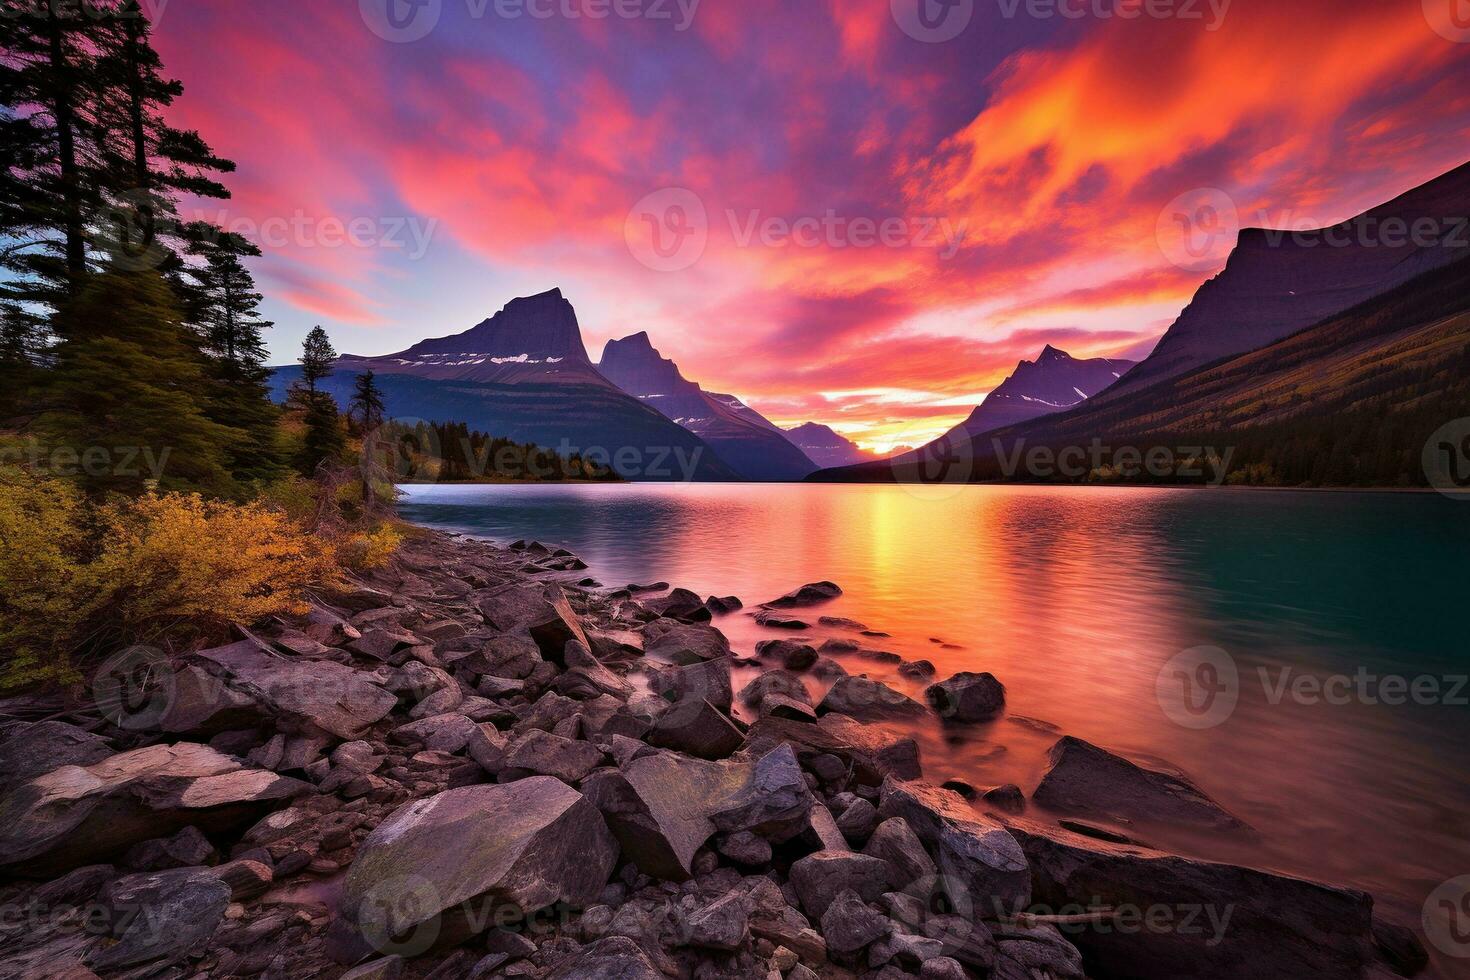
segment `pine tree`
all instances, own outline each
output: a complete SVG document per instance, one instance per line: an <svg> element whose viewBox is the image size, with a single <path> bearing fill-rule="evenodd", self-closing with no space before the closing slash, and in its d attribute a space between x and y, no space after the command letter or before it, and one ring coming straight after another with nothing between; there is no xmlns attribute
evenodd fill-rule
<svg viewBox="0 0 1470 980"><path fill-rule="evenodd" d="M320 325L316 325L308 334L303 343L303 353L298 362L302 365L301 380L305 385L307 394L313 398L317 393L317 384L331 374L337 353L333 347L327 334Z"/></svg>
<svg viewBox="0 0 1470 980"><path fill-rule="evenodd" d="M223 494L233 490L226 460L239 432L209 419L197 394L207 386L207 360L188 340L176 296L161 273L105 271L94 276L64 312L85 334L62 345L47 383L48 401L55 405L37 424L51 444L75 462L76 476L91 491L139 492L155 481L165 489L201 489Z"/></svg>
<svg viewBox="0 0 1470 980"><path fill-rule="evenodd" d="M357 426L360 433L371 434L381 426L386 410L385 403L381 389L377 386L373 372L369 370L356 376L354 380L354 390L348 413L349 421Z"/></svg>
<svg viewBox="0 0 1470 980"><path fill-rule="evenodd" d="M319 391L317 385L332 373L336 354L325 331L318 325L309 332L303 343L301 384L292 391L296 401L300 404L306 429L303 449L297 461L298 469L308 475L314 474L322 464L339 459L345 447L343 428L335 401L329 393Z"/></svg>

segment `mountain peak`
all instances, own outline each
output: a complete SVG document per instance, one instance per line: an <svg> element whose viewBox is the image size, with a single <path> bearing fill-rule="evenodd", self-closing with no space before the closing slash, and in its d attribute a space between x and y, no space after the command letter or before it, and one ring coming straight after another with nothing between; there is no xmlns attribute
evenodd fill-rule
<svg viewBox="0 0 1470 980"><path fill-rule="evenodd" d="M1038 358L1038 363L1047 361L1068 360L1074 359L1066 352L1047 344L1041 353Z"/></svg>

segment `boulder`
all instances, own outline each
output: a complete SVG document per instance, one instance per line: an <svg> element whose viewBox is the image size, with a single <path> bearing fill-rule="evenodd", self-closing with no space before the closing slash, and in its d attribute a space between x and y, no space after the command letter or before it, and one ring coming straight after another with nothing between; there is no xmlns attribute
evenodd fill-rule
<svg viewBox="0 0 1470 980"><path fill-rule="evenodd" d="M401 806L362 841L343 886L340 916L328 932L328 953L347 964L403 935L432 933L434 941L453 942L498 923L497 914L524 915L561 901L578 908L592 903L606 884L617 859L617 845L596 807L561 781L548 777L534 777L503 785L477 785L454 789Z"/></svg>
<svg viewBox="0 0 1470 980"><path fill-rule="evenodd" d="M847 841L855 846L862 846L874 832L879 822L877 810L869 801L860 798L844 810L836 822L837 827Z"/></svg>
<svg viewBox="0 0 1470 980"><path fill-rule="evenodd" d="M918 717L927 712L923 705L881 682L861 677L847 676L838 679L817 707L818 714L838 713L863 721Z"/></svg>
<svg viewBox="0 0 1470 980"><path fill-rule="evenodd" d="M531 730L516 738L506 749L498 775L498 780L503 783L535 776L551 776L569 784L576 784L604 761L604 752L587 742L572 740L539 730Z"/></svg>
<svg viewBox="0 0 1470 980"><path fill-rule="evenodd" d="M1030 895L1030 876L1025 855L1012 836L999 824L975 812L958 794L920 781L902 781L889 776L882 785L879 811L884 820L900 816L936 856L939 870L950 889L963 889L966 894L949 896L956 905L991 900L1025 905Z"/></svg>
<svg viewBox="0 0 1470 980"><path fill-rule="evenodd" d="M88 766L114 754L106 739L61 721L43 721L32 723L11 723L0 730L0 784L14 786L64 766Z"/></svg>
<svg viewBox="0 0 1470 980"><path fill-rule="evenodd" d="M476 723L463 714L451 712L445 714L433 716L396 727L389 734L390 740L431 750L457 753L466 746L477 727Z"/></svg>
<svg viewBox="0 0 1470 980"><path fill-rule="evenodd" d="M850 958L890 933L892 926L888 919L867 905L855 891L848 889L838 893L821 916L821 932L830 954Z"/></svg>
<svg viewBox="0 0 1470 980"><path fill-rule="evenodd" d="M589 650L591 645L578 618L561 588L514 583L499 588L475 594L475 604L487 624L501 633L526 633L535 643L544 658L560 663L568 642L575 640Z"/></svg>
<svg viewBox="0 0 1470 980"><path fill-rule="evenodd" d="M759 712L762 717L781 718L806 723L814 723L819 719L809 700L794 698L781 693L770 692L761 700Z"/></svg>
<svg viewBox="0 0 1470 980"><path fill-rule="evenodd" d="M239 760L202 745L183 743L175 745L155 745L115 755L87 766L65 766L14 787L0 802L0 867L19 874L52 874L117 854L134 844L193 825L210 832L248 823L266 809L313 790L309 784L262 770L244 768Z"/></svg>
<svg viewBox="0 0 1470 980"><path fill-rule="evenodd" d="M803 631L810 628L810 624L775 610L767 609L761 609L754 613L754 619L758 625L773 629L782 629L796 631Z"/></svg>
<svg viewBox="0 0 1470 980"><path fill-rule="evenodd" d="M1243 830L1247 826L1209 797L1182 772L1162 767L1145 767L1082 740L1067 735L1054 745L1050 754L1052 765L1033 794L1034 801L1051 809L1064 812L1089 813L1121 820L1193 826L1219 830Z"/></svg>
<svg viewBox="0 0 1470 980"><path fill-rule="evenodd" d="M154 839L134 845L126 852L124 863L129 867L142 871L159 871L173 868L202 866L213 862L217 855L213 847L197 827L185 826L171 837Z"/></svg>
<svg viewBox="0 0 1470 980"><path fill-rule="evenodd" d="M730 656L731 650L728 640L718 629L708 625L682 623L670 620L655 620L643 628L642 635L646 656L653 660L678 665L686 665Z"/></svg>
<svg viewBox="0 0 1470 980"><path fill-rule="evenodd" d="M693 621L708 621L711 617L711 611L695 593L683 588L675 588L667 596L642 600L643 605L660 616Z"/></svg>
<svg viewBox="0 0 1470 980"><path fill-rule="evenodd" d="M841 588L828 580L807 584L783 596L762 604L769 608L794 608L814 605L829 601L843 594Z"/></svg>
<svg viewBox="0 0 1470 980"><path fill-rule="evenodd" d="M625 699L634 692L630 683L600 662L587 647L576 641L570 641L563 652L562 662L567 669L555 682L557 689L566 695L582 700L589 700L604 694Z"/></svg>
<svg viewBox="0 0 1470 980"><path fill-rule="evenodd" d="M205 868L185 868L127 876L114 881L103 890L102 902L111 912L114 943L94 946L86 955L88 965L99 971L120 971L148 964L151 973L201 954L223 919L232 897L229 885Z"/></svg>
<svg viewBox="0 0 1470 980"><path fill-rule="evenodd" d="M269 711L250 696L229 686L224 681L196 665L186 665L174 672L169 688L167 704L156 725L159 730L173 734L209 737L226 731L256 727L268 719Z"/></svg>
<svg viewBox="0 0 1470 980"><path fill-rule="evenodd" d="M937 867L906 820L901 817L891 817L878 824L863 849L863 854L883 860L886 870L885 879L889 888L896 891L902 891L914 883L929 880L937 871Z"/></svg>
<svg viewBox="0 0 1470 980"><path fill-rule="evenodd" d="M681 666L673 666L651 672L649 676L650 690L672 702L694 702L705 700L727 714L733 706L731 663L727 657Z"/></svg>
<svg viewBox="0 0 1470 980"><path fill-rule="evenodd" d="M331 661L303 661L281 658L250 639L223 647L200 651L197 655L207 670L223 676L227 684L286 720L350 740L389 714L397 703L396 697L368 678L374 676Z"/></svg>
<svg viewBox="0 0 1470 980"><path fill-rule="evenodd" d="M663 752L637 757L624 764L620 772L595 772L584 782L585 793L599 807L628 857L645 873L662 880L683 881L692 876L695 853L718 832L733 836L745 831L774 842L789 839L803 829L813 801L790 747L782 746L759 757L743 756L717 763Z"/></svg>
<svg viewBox="0 0 1470 980"><path fill-rule="evenodd" d="M510 680L525 680L543 659L539 648L527 631L499 634L483 639L476 649L461 651L461 655L445 654L446 662L478 674Z"/></svg>
<svg viewBox="0 0 1470 980"><path fill-rule="evenodd" d="M790 880L800 902L802 911L812 920L820 920L839 895L850 890L863 902L876 901L886 889L886 865L877 858L845 850L824 850L803 857L790 866Z"/></svg>
<svg viewBox="0 0 1470 980"><path fill-rule="evenodd" d="M734 596L719 597L711 596L706 601L705 606L715 615L727 615L743 608L742 600Z"/></svg>
<svg viewBox="0 0 1470 980"><path fill-rule="evenodd" d="M1036 902L1050 907L1106 905L1146 911L1156 923L1168 916L1168 928L1120 929L1111 925L1068 931L1069 938L1104 975L1166 976L1183 980L1287 980L1295 977L1356 977L1372 957L1373 925L1371 897L1364 893L1261 870L1191 859L1141 847L1109 843L1019 820L1009 828L1031 864Z"/></svg>
<svg viewBox="0 0 1470 980"><path fill-rule="evenodd" d="M660 714L646 738L649 744L693 755L703 759L723 759L737 751L745 741L745 734L730 718L706 699L672 705Z"/></svg>
<svg viewBox="0 0 1470 980"><path fill-rule="evenodd" d="M991 673L961 672L944 681L929 686L925 692L928 702L943 720L964 723L987 721L999 715L1005 708L1005 688Z"/></svg>
<svg viewBox="0 0 1470 980"><path fill-rule="evenodd" d="M804 671L812 667L817 659L817 651L809 645L786 639L774 639L757 642L756 654L763 659L778 661L789 671Z"/></svg>
<svg viewBox="0 0 1470 980"><path fill-rule="evenodd" d="M793 700L810 706L810 694L800 679L790 672L783 670L773 670L759 675L742 688L739 696L742 703L754 708L760 708L766 698L772 695L780 695L789 700Z"/></svg>
<svg viewBox="0 0 1470 980"><path fill-rule="evenodd" d="M623 936L611 936L599 940L555 968L547 980L666 980L665 975L654 967L646 955L633 940Z"/></svg>
<svg viewBox="0 0 1470 980"><path fill-rule="evenodd" d="M716 848L720 854L739 864L754 866L763 865L770 862L773 856L773 849L768 841L747 831L741 831L719 837L716 842Z"/></svg>
<svg viewBox="0 0 1470 980"><path fill-rule="evenodd" d="M981 794L981 799L986 803L1008 813L1017 814L1025 811L1026 803L1024 794L1020 787L1013 784L1004 784L987 790Z"/></svg>
<svg viewBox="0 0 1470 980"><path fill-rule="evenodd" d="M878 727L865 725L845 715L832 714L821 717L816 724L771 717L762 718L753 725L747 734L746 749L761 751L783 742L794 746L802 760L821 754L835 755L850 766L857 782L877 786L888 774L903 779L917 779L921 774L918 745L912 737L899 737Z"/></svg>
<svg viewBox="0 0 1470 980"><path fill-rule="evenodd" d="M737 894L729 894L688 916L680 938L683 945L726 952L737 950L745 943L749 935L749 918L741 896Z"/></svg>

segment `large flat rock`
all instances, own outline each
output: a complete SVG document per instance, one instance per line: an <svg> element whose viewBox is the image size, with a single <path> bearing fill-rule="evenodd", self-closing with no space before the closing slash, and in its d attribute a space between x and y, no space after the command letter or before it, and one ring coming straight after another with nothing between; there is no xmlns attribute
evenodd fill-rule
<svg viewBox="0 0 1470 980"><path fill-rule="evenodd" d="M190 824L210 832L248 821L269 807L311 790L311 785L264 770L245 768L240 761L201 744L154 745L115 755L87 766L63 766L13 788L0 803L0 866L24 875L54 873L111 857L140 841L167 836Z"/></svg>
<svg viewBox="0 0 1470 980"><path fill-rule="evenodd" d="M597 808L578 792L556 778L539 776L501 785L476 785L454 789L408 803L394 812L362 842L344 885L341 913L329 932L330 953L341 962L352 962L369 951L388 951L394 938L415 932L449 942L562 901L576 908L591 903L606 884L617 859L618 846Z"/></svg>
<svg viewBox="0 0 1470 980"><path fill-rule="evenodd" d="M398 700L371 679L374 675L331 661L302 661L276 656L255 641L245 640L227 646L201 651L195 655L209 670L222 674L228 685L298 725L307 725L343 739L353 739L392 711Z"/></svg>
<svg viewBox="0 0 1470 980"><path fill-rule="evenodd" d="M1091 972L1104 976L1170 977L1179 980L1298 980L1309 977L1358 977L1371 956L1372 898L1364 893L1261 870L1196 860L1141 847L1114 844L1019 820L1008 828L1022 847L1032 869L1035 901L1049 907L1102 905L1150 912L1163 927L1122 929L1112 926L1067 931L1067 938L1084 952Z"/></svg>
<svg viewBox="0 0 1470 980"><path fill-rule="evenodd" d="M1069 735L1055 743L1050 754L1052 765L1033 794L1034 801L1054 810L1092 814L1131 821L1195 826L1219 830L1243 830L1247 825L1208 796L1182 772L1160 766L1144 766Z"/></svg>

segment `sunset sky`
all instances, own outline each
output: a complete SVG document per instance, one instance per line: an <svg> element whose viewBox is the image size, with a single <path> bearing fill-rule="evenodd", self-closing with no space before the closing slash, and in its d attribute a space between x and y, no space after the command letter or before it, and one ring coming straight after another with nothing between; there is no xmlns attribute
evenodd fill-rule
<svg viewBox="0 0 1470 980"><path fill-rule="evenodd" d="M292 361L307 329L321 322L342 352L381 354L470 327L515 297L559 286L575 306L594 360L606 340L641 330L707 389L737 393L779 424L823 421L874 450L921 442L958 421L1022 359L1051 343L1081 357L1144 351L1220 264L1238 224L1314 227L1342 219L1470 159L1470 3L1453 0L1062 0L982 0L933 7L926 26L911 0L426 0L385 22L381 0L172 0L157 17L156 45L187 89L173 116L239 163L232 201L202 211L262 240L267 254L253 265L271 318L274 362Z"/></svg>

